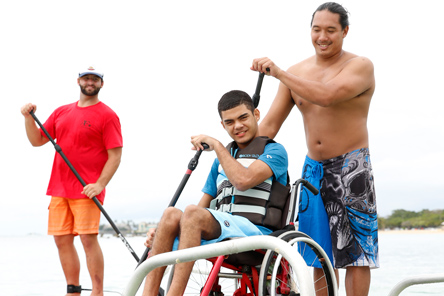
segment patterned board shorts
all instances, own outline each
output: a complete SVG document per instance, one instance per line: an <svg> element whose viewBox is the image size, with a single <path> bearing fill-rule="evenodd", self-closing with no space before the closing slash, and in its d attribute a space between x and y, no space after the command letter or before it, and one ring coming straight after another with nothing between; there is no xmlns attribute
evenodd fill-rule
<svg viewBox="0 0 444 296"><path fill-rule="evenodd" d="M307 234L320 244L327 253L334 264L335 268L343 268L349 266L368 266L372 268L379 268L378 232L376 204L373 175L368 148L361 148L345 154L341 156L319 162L306 157L306 161L303 170L303 178L307 180L321 191L316 197L303 187L299 205L299 230ZM303 257L307 263L312 262L315 255L312 251Z"/></svg>

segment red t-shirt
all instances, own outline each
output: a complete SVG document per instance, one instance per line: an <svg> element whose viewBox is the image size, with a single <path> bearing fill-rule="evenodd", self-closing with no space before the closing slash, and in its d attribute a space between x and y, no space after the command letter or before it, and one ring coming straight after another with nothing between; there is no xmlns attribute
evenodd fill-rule
<svg viewBox="0 0 444 296"><path fill-rule="evenodd" d="M117 148L123 146L121 131L120 121L116 113L102 102L86 107L78 107L77 102L62 106L56 109L47 120L44 125L50 135L57 143L61 147L62 151L86 184L95 183L98 179L108 158L107 149ZM60 155L56 151L51 175L47 191L47 195L74 199L87 198L87 196L82 194L83 186ZM105 189L96 197L103 203L105 195ZM42 130L41 133L46 137Z"/></svg>

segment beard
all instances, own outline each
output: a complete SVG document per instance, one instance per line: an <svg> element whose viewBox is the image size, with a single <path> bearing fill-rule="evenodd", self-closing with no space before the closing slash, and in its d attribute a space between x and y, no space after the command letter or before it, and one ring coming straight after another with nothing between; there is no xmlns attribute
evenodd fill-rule
<svg viewBox="0 0 444 296"><path fill-rule="evenodd" d="M89 96L94 96L98 94L101 88L99 87L94 87L94 89L92 90L86 90L86 87L84 87L80 86L81 91L84 95Z"/></svg>

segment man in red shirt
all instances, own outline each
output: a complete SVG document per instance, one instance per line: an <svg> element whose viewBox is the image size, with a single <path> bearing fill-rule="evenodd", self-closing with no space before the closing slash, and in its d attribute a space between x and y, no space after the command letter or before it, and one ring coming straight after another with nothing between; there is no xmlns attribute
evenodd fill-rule
<svg viewBox="0 0 444 296"><path fill-rule="evenodd" d="M104 259L97 237L100 220L100 210L91 199L95 196L103 205L105 193L105 187L111 179L120 164L122 149L122 139L120 122L118 117L114 111L99 100L98 94L103 85L103 74L97 71L93 67L89 67L86 71L79 73L78 84L81 90L79 101L57 108L46 121L44 126L53 139L57 140L64 153L87 184L84 188L60 155L56 152L47 192L52 197L49 209L48 235L53 235L57 246L61 263L68 286L67 295L80 295L81 289L79 285L80 262L74 244L74 237L79 235L86 255L87 264L93 287L91 296L103 295ZM49 141L42 130L38 128L29 111L36 111L36 105L30 103L21 107L21 112L25 118L25 127L28 138L33 146L42 146Z"/></svg>

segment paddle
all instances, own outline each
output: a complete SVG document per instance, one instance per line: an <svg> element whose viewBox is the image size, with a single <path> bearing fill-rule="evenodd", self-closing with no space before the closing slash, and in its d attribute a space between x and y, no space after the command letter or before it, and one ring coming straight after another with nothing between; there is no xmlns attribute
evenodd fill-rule
<svg viewBox="0 0 444 296"><path fill-rule="evenodd" d="M188 165L188 168L184 176L175 193L168 206L169 207L174 207L187 182L195 168L196 168L198 164L198 160L203 150L198 150L195 155L190 161ZM147 247L136 267L137 268L141 263L145 261L147 257L150 250L151 249ZM202 143L204 149L210 148L209 147L206 143Z"/></svg>
<svg viewBox="0 0 444 296"><path fill-rule="evenodd" d="M255 108L257 108L259 104L260 97L260 93L263 80L265 73L259 73L258 81L257 84L255 92L252 98L253 103ZM266 68L266 71L268 72L271 70L268 68Z"/></svg>
<svg viewBox="0 0 444 296"><path fill-rule="evenodd" d="M61 148L53 139L35 115L31 109L30 113L31 115L43 131L47 137L52 143L55 149L60 155L75 175L82 185L84 187L87 185L72 165L63 152ZM114 223L96 197L91 198L106 218L114 230L130 252L133 256L137 262L139 262L139 258L125 238Z"/></svg>

